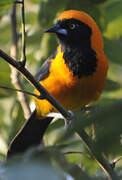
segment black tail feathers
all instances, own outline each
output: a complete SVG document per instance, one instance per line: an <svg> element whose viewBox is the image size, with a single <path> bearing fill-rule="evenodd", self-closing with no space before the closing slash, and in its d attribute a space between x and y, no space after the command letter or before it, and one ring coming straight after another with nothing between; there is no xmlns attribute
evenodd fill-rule
<svg viewBox="0 0 122 180"><path fill-rule="evenodd" d="M16 154L25 152L28 148L39 145L41 142L44 134L48 126L52 120L54 118L50 117L46 117L42 119L37 119L36 115L36 111L34 111L31 115L29 119L25 122L24 126L23 126L15 137L10 144L9 149L7 154L7 158L12 156Z"/></svg>

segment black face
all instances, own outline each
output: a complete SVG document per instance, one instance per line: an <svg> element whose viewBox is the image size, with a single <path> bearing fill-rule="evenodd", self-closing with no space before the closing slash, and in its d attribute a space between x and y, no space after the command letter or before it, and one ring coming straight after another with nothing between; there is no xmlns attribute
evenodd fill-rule
<svg viewBox="0 0 122 180"><path fill-rule="evenodd" d="M61 40L61 43L64 43L70 45L80 46L84 44L85 45L84 43L90 44L91 30L88 25L85 24L75 19L65 19L61 21L57 21L57 23L60 27L60 29L63 29L67 31L67 35L59 32L59 34L57 31L57 35L60 42Z"/></svg>
<svg viewBox="0 0 122 180"><path fill-rule="evenodd" d="M96 55L95 51L92 49L91 44L91 36L92 32L90 27L87 25L79 21L74 19L69 19L71 20L67 20L59 21L57 22L58 26L59 28L60 26L60 31L56 33L61 44L62 44L62 48L63 52L64 52L63 57L70 70L72 71L74 75L78 76L79 78L91 75L96 71L97 62ZM61 30L62 28L62 32Z"/></svg>
<svg viewBox="0 0 122 180"><path fill-rule="evenodd" d="M96 53L92 48L91 43L91 37L92 31L90 27L86 24L85 24L78 20L71 18L73 19L66 19L59 21L57 21L56 25L53 26L45 31L46 32L52 33L56 33L56 34L61 45L61 49L63 52L63 57L65 61L65 62L74 75L78 76L79 78L91 75L96 71L97 62Z"/></svg>

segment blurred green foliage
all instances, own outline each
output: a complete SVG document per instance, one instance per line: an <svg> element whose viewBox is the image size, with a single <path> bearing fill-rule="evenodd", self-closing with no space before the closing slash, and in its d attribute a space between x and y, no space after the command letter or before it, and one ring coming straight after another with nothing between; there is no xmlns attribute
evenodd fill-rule
<svg viewBox="0 0 122 180"><path fill-rule="evenodd" d="M52 35L43 34L43 30L51 26L55 21L57 16L63 11L69 9L73 9L82 10L90 14L96 21L100 28L104 38L104 49L109 61L109 70L105 90L100 100L96 103L94 103L95 107L91 109L88 113L80 112L76 113L78 121L74 123L76 127L85 128L91 137L96 140L96 149L104 151L104 154L111 160L112 160L122 155L122 103L121 99L122 95L122 22L122 0L64 0L58 2L55 0L25 0L25 7L26 28L27 36L27 64L29 71L35 74L39 67L43 62L55 49L57 44L56 37ZM66 179L62 170L69 174L73 177L79 179L83 178L86 179L105 179L99 167L80 138L72 132L67 131L64 127L64 121L61 119L53 122L48 129L44 142L47 147L50 146L56 149L55 153L57 157L60 157L60 153L69 152L82 152L80 153L70 153L64 155L57 159L46 150L46 155L43 159L44 163L41 163L36 160L30 159L30 152L27 153L22 161L18 165L19 159L13 160L9 163L5 174L1 172L6 170L6 165L0 169L0 180L6 175L9 180L18 179L19 175L22 180L32 179L36 177L43 177L43 179ZM0 89L0 159L4 159L7 149L7 144L15 135L18 130L21 126L24 120L22 108L17 100L16 94L8 90ZM0 0L0 48L9 53L11 46L11 28L10 19L11 7L13 0ZM10 78L10 69L7 63L0 59L0 85L12 86ZM17 5L17 29L20 34L21 28L20 5ZM122 174L122 160L116 164L116 171L118 174ZM28 91L32 91L33 89L26 81L22 79L25 87ZM19 39L19 55L21 51L21 42ZM83 172L77 168L82 166L85 172ZM58 170L53 168L57 166L60 175L56 175ZM47 163L46 156L49 156L50 162ZM41 161L42 156L40 152L39 154ZM53 153L53 149L49 151ZM62 162L62 158L66 159Z"/></svg>
<svg viewBox="0 0 122 180"><path fill-rule="evenodd" d="M0 3L0 10L4 10L8 8L12 5L15 0L8 0L4 1L6 0L1 0Z"/></svg>

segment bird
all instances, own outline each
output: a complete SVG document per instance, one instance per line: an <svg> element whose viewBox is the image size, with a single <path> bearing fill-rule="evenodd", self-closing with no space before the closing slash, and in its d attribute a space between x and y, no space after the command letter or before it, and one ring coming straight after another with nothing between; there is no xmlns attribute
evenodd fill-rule
<svg viewBox="0 0 122 180"><path fill-rule="evenodd" d="M51 27L45 30L45 33L51 33L56 35L58 41L58 45L55 52L46 60L40 68L36 76L36 78L45 89L53 96L54 96L59 103L68 110L75 111L80 109L84 107L90 103L99 99L104 89L107 75L108 67L108 59L104 53L104 49L103 40L100 30L94 19L89 15L83 11L73 10L66 10L59 15L55 24ZM35 110L20 131L15 137L11 143L9 147L8 153L8 157L18 153L22 153L32 146L39 145L49 124L50 124L53 118L46 115L52 112L57 112L54 106L45 99L40 99L34 98L35 102ZM40 94L36 88L35 92L38 96Z"/></svg>

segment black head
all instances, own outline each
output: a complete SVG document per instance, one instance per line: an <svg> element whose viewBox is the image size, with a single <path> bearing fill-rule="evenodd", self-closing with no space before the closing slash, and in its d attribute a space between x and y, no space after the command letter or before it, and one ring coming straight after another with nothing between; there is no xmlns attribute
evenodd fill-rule
<svg viewBox="0 0 122 180"><path fill-rule="evenodd" d="M91 28L86 24L85 24L78 20L71 18L73 19L65 19L57 21L56 25L53 26L45 31L45 32L56 33L57 36L61 44L71 46L82 46L86 44L90 43L91 35Z"/></svg>
<svg viewBox="0 0 122 180"><path fill-rule="evenodd" d="M61 45L61 48L63 52L63 57L65 61L65 62L74 75L78 76L80 78L83 76L87 76L91 75L95 72L97 64L96 54L94 50L92 49L91 45L91 41L92 29L86 24L80 21L73 18L69 19L58 20L56 24L44 32L55 33L57 33L56 34Z"/></svg>

